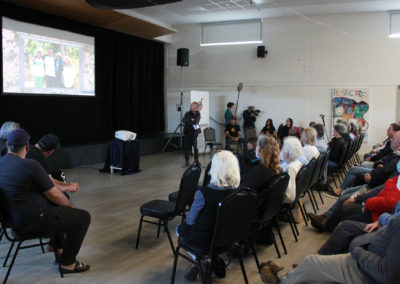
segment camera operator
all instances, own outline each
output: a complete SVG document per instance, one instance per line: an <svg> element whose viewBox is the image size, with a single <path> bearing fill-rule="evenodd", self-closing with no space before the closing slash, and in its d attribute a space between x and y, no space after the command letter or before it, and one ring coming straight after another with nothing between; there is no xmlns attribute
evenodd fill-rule
<svg viewBox="0 0 400 284"><path fill-rule="evenodd" d="M255 107L253 106L249 106L247 110L243 112L243 120L244 118L243 129L245 130L251 128L255 128L255 124L256 118L258 115L260 111L255 109ZM246 139L250 138L252 137L246 137Z"/></svg>

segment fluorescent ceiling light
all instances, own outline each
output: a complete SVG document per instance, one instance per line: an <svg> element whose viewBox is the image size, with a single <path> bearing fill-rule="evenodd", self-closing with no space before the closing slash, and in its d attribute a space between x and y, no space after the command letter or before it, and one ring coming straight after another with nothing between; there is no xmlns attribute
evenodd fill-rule
<svg viewBox="0 0 400 284"><path fill-rule="evenodd" d="M261 41L239 41L235 42L229 42L211 43L201 43L200 46L213 46L230 45L234 45L251 44L258 44L263 42Z"/></svg>

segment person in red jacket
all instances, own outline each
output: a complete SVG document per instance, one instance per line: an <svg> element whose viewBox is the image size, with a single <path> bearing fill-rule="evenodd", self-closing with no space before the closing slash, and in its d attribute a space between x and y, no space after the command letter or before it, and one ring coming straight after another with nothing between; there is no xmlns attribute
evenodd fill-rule
<svg viewBox="0 0 400 284"><path fill-rule="evenodd" d="M395 205L400 199L399 176L397 176L387 180L384 187L377 196L367 199L363 208L363 212L351 216L345 219L348 220L359 221L368 223L377 221L382 213L391 213ZM399 168L400 161L398 165Z"/></svg>

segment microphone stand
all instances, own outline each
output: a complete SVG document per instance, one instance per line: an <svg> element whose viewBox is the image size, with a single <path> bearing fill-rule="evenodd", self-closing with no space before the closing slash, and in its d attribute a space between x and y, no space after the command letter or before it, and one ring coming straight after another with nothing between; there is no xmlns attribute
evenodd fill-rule
<svg viewBox="0 0 400 284"><path fill-rule="evenodd" d="M235 111L236 121L238 119L237 115L238 103L241 90L238 90L237 101L235 109Z"/></svg>

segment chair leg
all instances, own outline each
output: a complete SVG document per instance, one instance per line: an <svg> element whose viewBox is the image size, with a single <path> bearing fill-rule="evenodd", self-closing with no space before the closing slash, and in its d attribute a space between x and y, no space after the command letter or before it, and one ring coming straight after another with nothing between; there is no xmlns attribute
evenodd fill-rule
<svg viewBox="0 0 400 284"><path fill-rule="evenodd" d="M21 246L22 242L23 241L19 241L15 252L9 267L7 271L6 275L3 281L3 284L5 284L7 281L10 274L12 268L15 262L16 257Z"/></svg>
<svg viewBox="0 0 400 284"><path fill-rule="evenodd" d="M256 263L257 269L259 272L260 274L260 266L257 254L254 247L253 242L252 240L249 240L249 244L251 249Z"/></svg>
<svg viewBox="0 0 400 284"><path fill-rule="evenodd" d="M159 219L159 221L157 233L157 238L159 238L161 225L161 219Z"/></svg>
<svg viewBox="0 0 400 284"><path fill-rule="evenodd" d="M299 208L302 215L304 221L307 227L308 225L308 224L307 220L306 215L303 210L305 209L304 205L301 204L300 199L297 204ZM292 213L291 213L293 221L296 227L297 235L299 235L299 232L298 232L296 224L294 219Z"/></svg>
<svg viewBox="0 0 400 284"><path fill-rule="evenodd" d="M323 205L324 203L324 201L321 193L319 189L318 192L320 199L322 203Z"/></svg>
<svg viewBox="0 0 400 284"><path fill-rule="evenodd" d="M180 246L178 244L178 248L177 246L174 256L174 260L173 269L171 277L171 284L174 284L176 272L177 264L178 259L179 255Z"/></svg>
<svg viewBox="0 0 400 284"><path fill-rule="evenodd" d="M10 246L9 250L3 263L3 267L6 267L7 265L8 260L10 256L10 255L15 243L15 241L12 241L11 245Z"/></svg>
<svg viewBox="0 0 400 284"><path fill-rule="evenodd" d="M296 232L296 235L299 236L299 232L295 221L292 213L290 209L289 212L290 219Z"/></svg>
<svg viewBox="0 0 400 284"><path fill-rule="evenodd" d="M245 284L248 284L248 280L245 269L242 258L239 254L238 257L239 261L243 276Z"/></svg>
<svg viewBox="0 0 400 284"><path fill-rule="evenodd" d="M314 212L316 214L317 211L314 203L314 199L313 199L311 194L310 191L312 190L308 189L310 190L307 190L307 193L309 197L310 201L311 204ZM308 216L306 216L307 218L308 221Z"/></svg>
<svg viewBox="0 0 400 284"><path fill-rule="evenodd" d="M284 253L287 254L287 250L283 239L282 236L279 226L276 220L274 220L274 223L278 233L279 239L280 237L281 244L284 250ZM279 259L280 257L280 253L278 249L277 251ZM292 232L294 233L293 226L292 228Z"/></svg>
<svg viewBox="0 0 400 284"><path fill-rule="evenodd" d="M163 221L165 229L166 232L170 243L173 254L175 254L175 250L173 242L168 228L168 221L164 220Z"/></svg>
<svg viewBox="0 0 400 284"><path fill-rule="evenodd" d="M4 235L4 228L3 227L1 228L0 241L1 241Z"/></svg>
<svg viewBox="0 0 400 284"><path fill-rule="evenodd" d="M134 248L138 249L140 237L142 226L144 215L142 215L140 219L140 221L138 231L136 243L136 247Z"/></svg>
<svg viewBox="0 0 400 284"><path fill-rule="evenodd" d="M288 218L291 229L296 242L298 241L297 239L297 235L295 230L293 224L291 216L291 213L289 213L290 209L287 213Z"/></svg>
<svg viewBox="0 0 400 284"><path fill-rule="evenodd" d="M44 246L41 236L39 239L42 252L43 253L45 253Z"/></svg>
<svg viewBox="0 0 400 284"><path fill-rule="evenodd" d="M315 195L314 190L310 190L311 195L314 201L314 203L316 207L317 210L319 210L319 206L316 199Z"/></svg>

